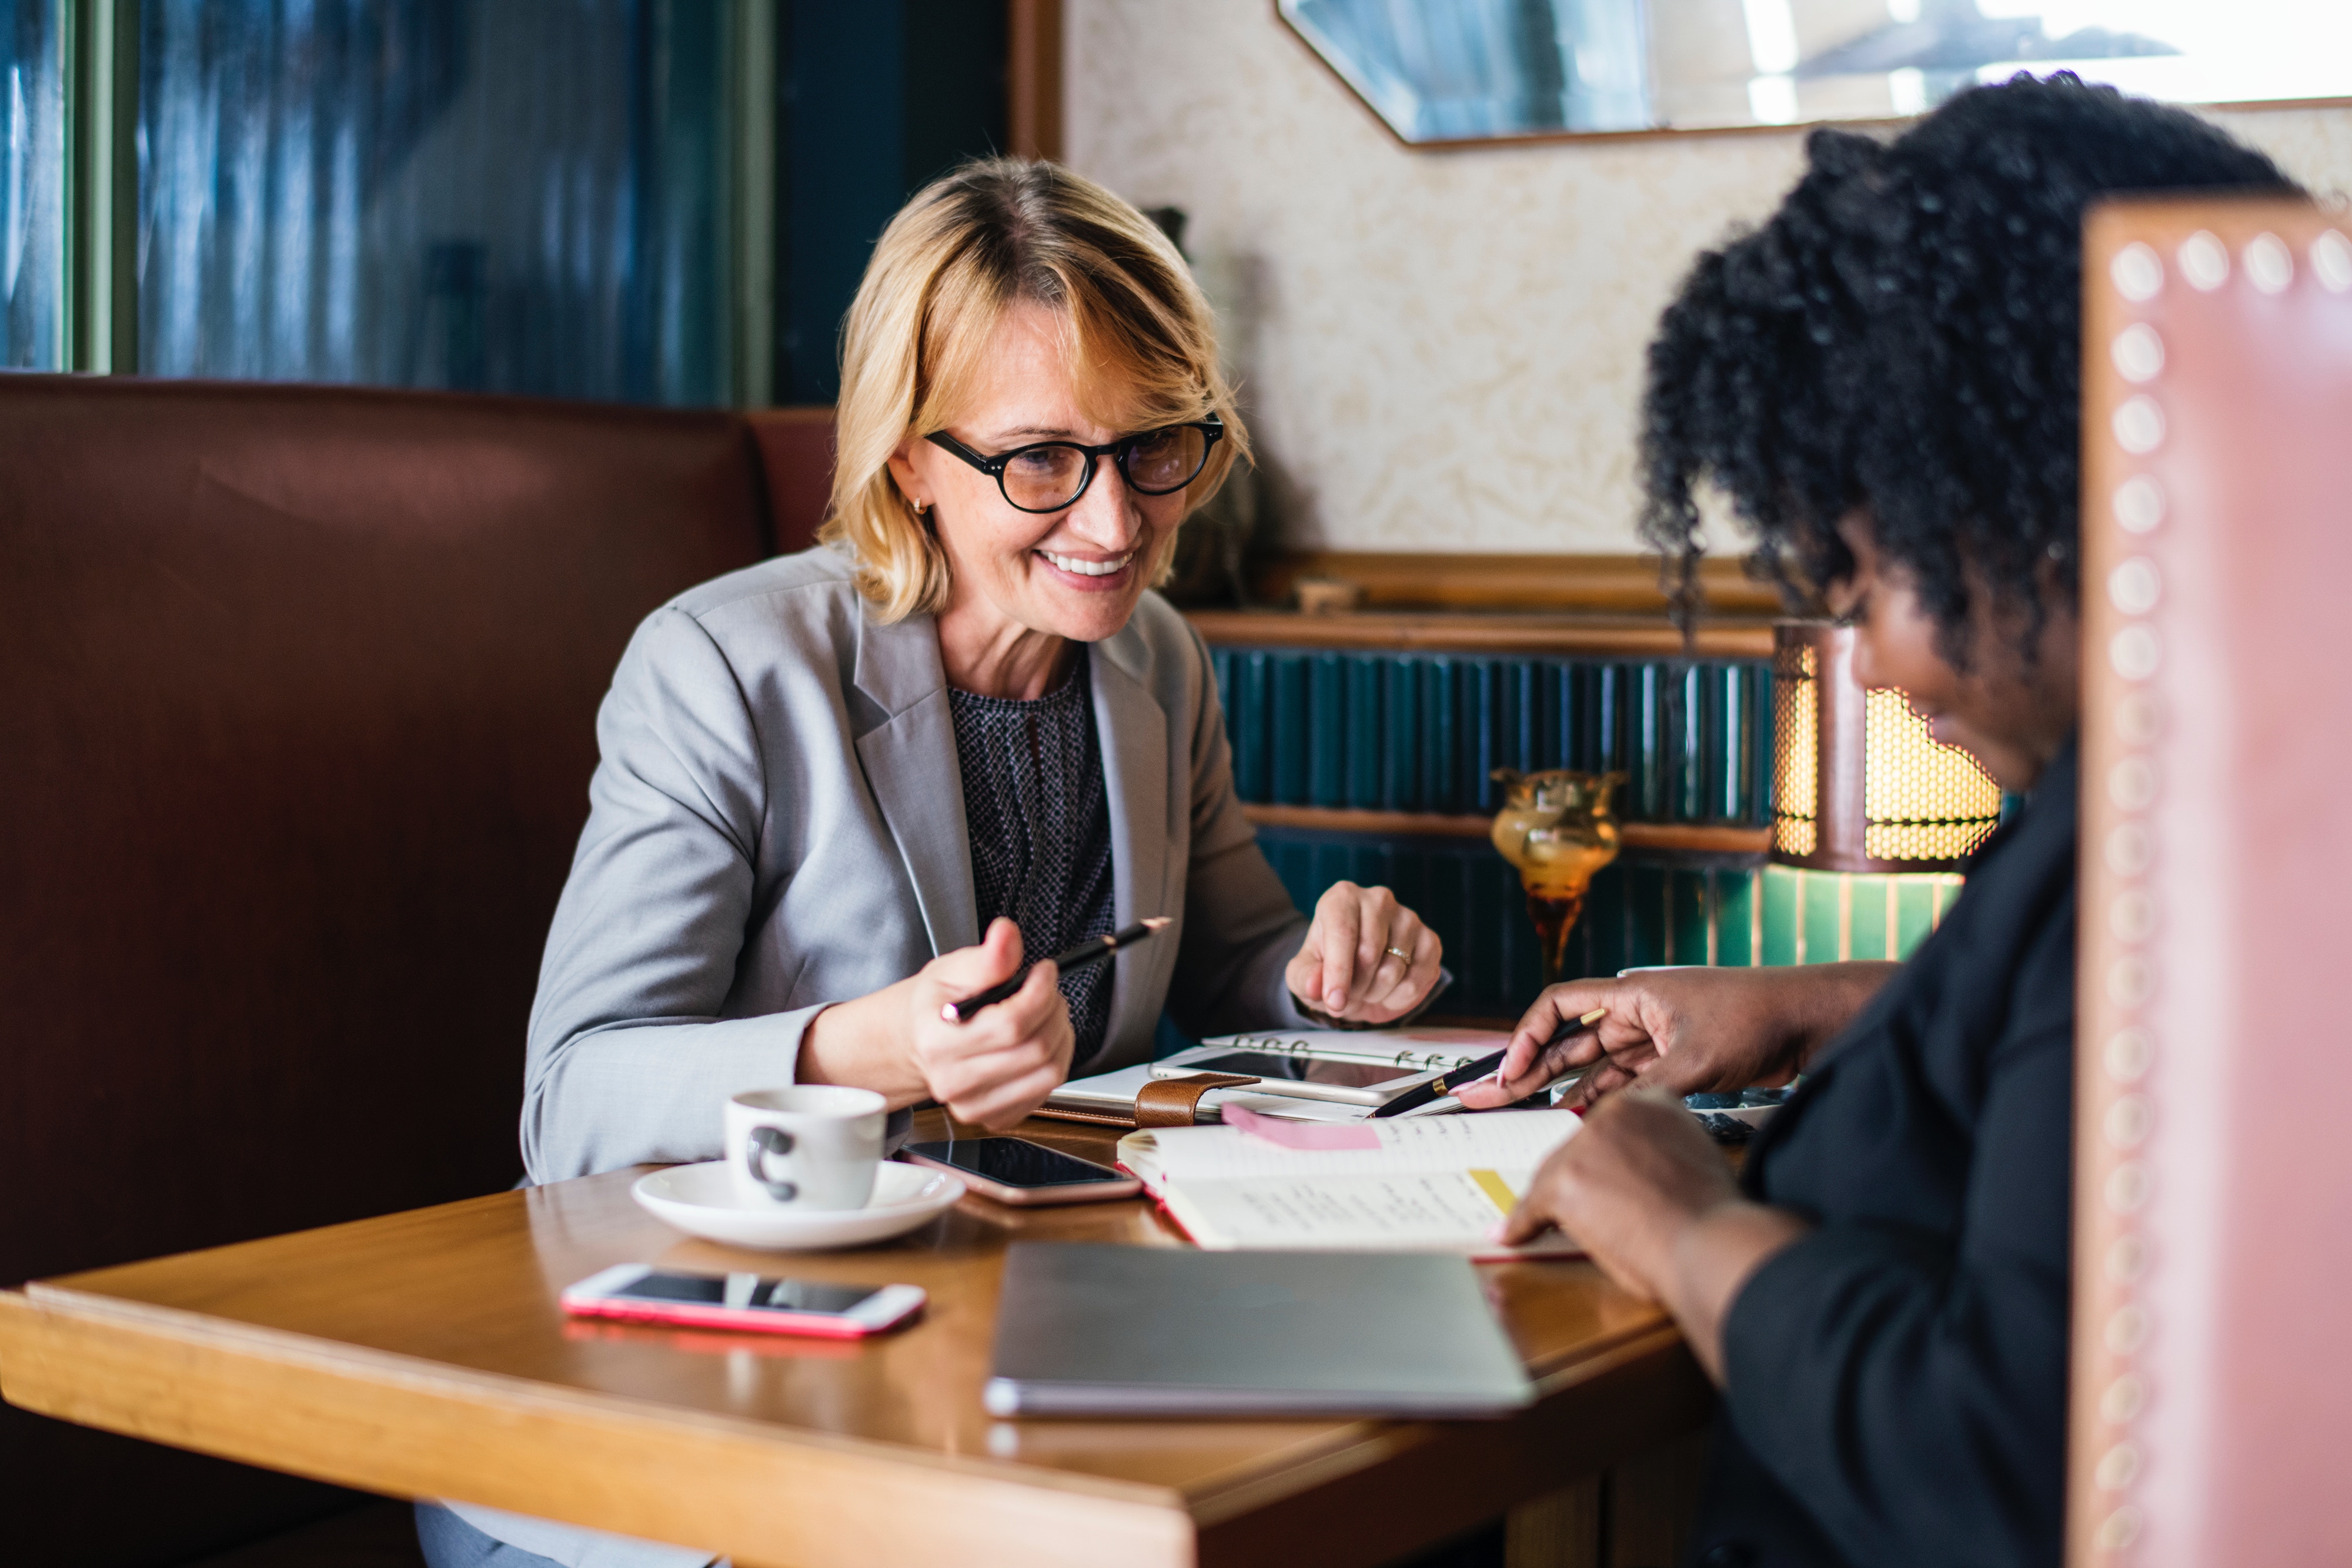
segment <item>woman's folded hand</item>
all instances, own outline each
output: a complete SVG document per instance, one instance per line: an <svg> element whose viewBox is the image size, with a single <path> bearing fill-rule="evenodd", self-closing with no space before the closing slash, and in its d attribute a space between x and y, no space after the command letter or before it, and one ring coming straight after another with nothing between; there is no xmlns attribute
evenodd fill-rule
<svg viewBox="0 0 2352 1568"><path fill-rule="evenodd" d="M1739 1196L1727 1163L1675 1099L1646 1089L1617 1098L1588 1117L1580 1131L1547 1158L1498 1234L1506 1244L1524 1245L1555 1226L1583 1247L1619 1285L1647 1300L1666 1297L1675 1247L1683 1227Z"/></svg>
<svg viewBox="0 0 2352 1568"><path fill-rule="evenodd" d="M1343 880L1329 887L1318 901L1308 933L1285 974L1291 992L1304 1006L1332 1019L1361 1024L1384 1024L1405 1016L1430 996L1441 975L1442 942L1434 933L1386 887L1365 888Z"/></svg>
<svg viewBox="0 0 2352 1568"><path fill-rule="evenodd" d="M1791 1211L1741 1199L1728 1164L1675 1098L1664 1092L1645 1089L1613 1096L1587 1116L1580 1131L1549 1156L1496 1235L1504 1243L1522 1246L1555 1227L1578 1242L1617 1284L1636 1297L1661 1302L1674 1313L1700 1364L1719 1385L1723 1379L1722 1323L1740 1287L1762 1262L1805 1235L1809 1222Z"/></svg>

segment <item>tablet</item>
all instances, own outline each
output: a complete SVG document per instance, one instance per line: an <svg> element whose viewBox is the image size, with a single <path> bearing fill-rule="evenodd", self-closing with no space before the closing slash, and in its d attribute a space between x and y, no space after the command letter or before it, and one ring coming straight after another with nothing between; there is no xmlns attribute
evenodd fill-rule
<svg viewBox="0 0 2352 1568"><path fill-rule="evenodd" d="M1432 1068L1413 1063L1374 1060L1366 1056L1343 1056L1309 1049L1272 1050L1273 1041L1258 1041L1247 1046L1206 1045L1181 1051L1151 1064L1152 1077L1171 1078L1203 1072L1239 1074L1259 1079L1252 1092L1375 1107L1444 1073L1453 1063Z"/></svg>

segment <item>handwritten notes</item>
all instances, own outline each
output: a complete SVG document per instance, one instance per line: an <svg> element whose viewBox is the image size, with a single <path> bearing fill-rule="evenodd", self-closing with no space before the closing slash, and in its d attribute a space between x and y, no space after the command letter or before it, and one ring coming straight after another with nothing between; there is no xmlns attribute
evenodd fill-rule
<svg viewBox="0 0 2352 1568"><path fill-rule="evenodd" d="M1550 1150L1574 1134L1580 1121L1570 1113L1530 1113L1284 1129L1358 1136L1342 1145L1268 1139L1244 1124L1153 1130L1121 1140L1121 1162L1145 1181L1197 1243L1206 1248L1357 1250L1460 1250L1475 1256L1514 1256L1491 1237ZM1558 1253L1576 1250L1564 1239L1549 1238L1528 1252Z"/></svg>

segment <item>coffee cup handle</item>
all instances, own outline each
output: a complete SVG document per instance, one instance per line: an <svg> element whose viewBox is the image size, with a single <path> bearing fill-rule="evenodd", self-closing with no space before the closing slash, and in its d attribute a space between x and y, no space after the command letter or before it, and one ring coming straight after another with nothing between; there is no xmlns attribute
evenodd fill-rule
<svg viewBox="0 0 2352 1568"><path fill-rule="evenodd" d="M771 1155L789 1155L794 1147L793 1135L784 1129L772 1125L761 1125L751 1128L744 1155L750 1176L778 1202L788 1202L797 1198L798 1189L795 1182L771 1178L766 1173L765 1157Z"/></svg>

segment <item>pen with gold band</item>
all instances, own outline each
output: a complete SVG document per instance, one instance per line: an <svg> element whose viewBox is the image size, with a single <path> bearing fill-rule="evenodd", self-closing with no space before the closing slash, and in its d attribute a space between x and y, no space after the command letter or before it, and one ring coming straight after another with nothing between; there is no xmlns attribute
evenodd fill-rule
<svg viewBox="0 0 2352 1568"><path fill-rule="evenodd" d="M1496 1072L1507 1056L1507 1048L1446 1071L1427 1083L1403 1092L1370 1113L1373 1118L1394 1116L1455 1093L1459 1089ZM1548 1046L1588 1029L1606 1015L1606 1009L1595 1009L1575 1020L1575 1024L1554 1037Z"/></svg>

